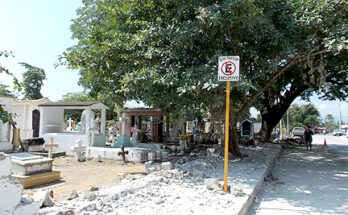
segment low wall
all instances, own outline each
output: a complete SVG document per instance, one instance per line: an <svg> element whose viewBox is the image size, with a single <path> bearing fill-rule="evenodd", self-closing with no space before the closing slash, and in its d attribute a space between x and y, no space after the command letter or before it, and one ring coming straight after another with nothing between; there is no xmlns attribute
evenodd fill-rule
<svg viewBox="0 0 348 215"><path fill-rule="evenodd" d="M82 145L88 146L88 139L86 135L77 133L46 133L41 136L45 139L45 144L49 144L50 140L51 137L55 138L54 139L53 143L58 144L58 148L54 148L54 151L65 151L67 155L74 155L74 152L71 151L71 147L75 145L77 140L82 140ZM95 134L94 137L94 146L101 147L105 147L106 145L106 136L103 134Z"/></svg>

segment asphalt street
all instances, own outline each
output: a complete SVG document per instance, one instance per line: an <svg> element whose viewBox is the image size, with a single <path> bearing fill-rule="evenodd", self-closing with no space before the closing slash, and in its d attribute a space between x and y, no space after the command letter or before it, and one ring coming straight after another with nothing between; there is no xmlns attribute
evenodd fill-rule
<svg viewBox="0 0 348 215"><path fill-rule="evenodd" d="M348 139L345 137L335 137L331 135L313 135L313 146L312 151L306 151L305 147L290 149L286 149L274 168L270 177L268 177L263 190L254 201L254 209L248 213L253 214L261 215L265 214L270 215L275 214L279 215L294 214L348 214ZM326 137L327 147L322 146Z"/></svg>

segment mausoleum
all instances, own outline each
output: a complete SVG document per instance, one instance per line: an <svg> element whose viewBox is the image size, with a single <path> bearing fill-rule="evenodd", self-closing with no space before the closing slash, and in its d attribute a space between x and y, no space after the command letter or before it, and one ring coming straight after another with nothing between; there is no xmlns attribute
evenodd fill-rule
<svg viewBox="0 0 348 215"><path fill-rule="evenodd" d="M71 150L70 150L77 140L82 140L83 144L87 146L92 146L105 147L106 139L105 131L106 119L106 110L110 108L101 102L95 101L90 102L48 102L39 105L41 114L40 121L40 137L44 137L45 142L49 142L50 137L54 137L54 142L59 144L58 150L64 151L68 154L72 154ZM66 131L63 129L64 121L64 110L79 110L83 111L81 116L80 129L76 131ZM93 110L100 110L100 126L96 121Z"/></svg>

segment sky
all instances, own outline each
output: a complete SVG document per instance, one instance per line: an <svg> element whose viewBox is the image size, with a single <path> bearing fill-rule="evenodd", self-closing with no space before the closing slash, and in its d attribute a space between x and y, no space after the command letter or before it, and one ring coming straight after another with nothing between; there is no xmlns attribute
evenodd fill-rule
<svg viewBox="0 0 348 215"><path fill-rule="evenodd" d="M43 95L53 101L57 101L65 94L69 92L79 92L84 89L77 84L79 79L78 71L68 69L62 66L55 68L54 65L58 60L58 56L62 54L67 48L77 43L71 37L70 25L72 24L72 19L76 18L76 9L82 6L81 0L0 0L0 50L11 50L15 56L7 58L0 57L0 64L10 70L20 80L25 69L17 63L20 62L25 62L43 69L46 71L47 80L45 80L41 92ZM338 101L329 102L320 100L315 96L311 98L312 102L319 110L323 118L328 114L332 114L337 121L339 114ZM348 122L348 102L341 102L341 107L342 121ZM13 86L12 79L3 73L0 73L0 80L9 86ZM296 99L294 103L299 104L305 104L306 102ZM256 110L251 110L252 115L256 116Z"/></svg>

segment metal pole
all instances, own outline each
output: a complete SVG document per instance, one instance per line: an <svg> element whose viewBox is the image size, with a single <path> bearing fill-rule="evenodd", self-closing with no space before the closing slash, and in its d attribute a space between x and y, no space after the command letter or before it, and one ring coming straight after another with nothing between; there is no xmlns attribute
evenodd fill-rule
<svg viewBox="0 0 348 215"><path fill-rule="evenodd" d="M230 100L230 81L227 81L226 99L226 111L225 128L225 156L224 173L224 192L227 192L227 187L228 169L228 153L229 135L229 118Z"/></svg>
<svg viewBox="0 0 348 215"><path fill-rule="evenodd" d="M287 111L287 137L289 138L290 137L290 133L289 120L289 108Z"/></svg>

